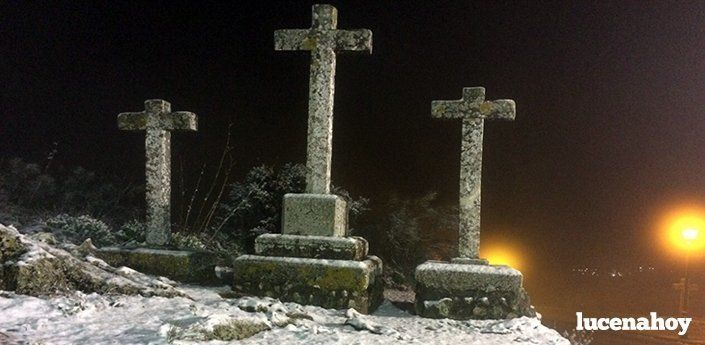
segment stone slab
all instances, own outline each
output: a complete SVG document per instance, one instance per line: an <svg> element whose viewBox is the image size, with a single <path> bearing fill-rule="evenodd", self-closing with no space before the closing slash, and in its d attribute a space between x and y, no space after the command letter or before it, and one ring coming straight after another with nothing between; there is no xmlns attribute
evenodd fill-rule
<svg viewBox="0 0 705 345"><path fill-rule="evenodd" d="M486 259L481 258L477 259L461 257L451 258L451 263L457 264L476 265L489 265L489 261Z"/></svg>
<svg viewBox="0 0 705 345"><path fill-rule="evenodd" d="M166 277L173 280L189 283L216 284L220 282L214 268L224 261L214 253L205 251L192 251L139 248L134 249L115 247L105 247L98 250L94 255L114 267L125 266L144 273Z"/></svg>
<svg viewBox="0 0 705 345"><path fill-rule="evenodd" d="M369 313L375 310L383 301L382 263L380 259L374 256L369 256L362 261L260 256L256 255L244 255L235 259L233 264L234 274L233 290L240 294L273 297L283 301L320 306L326 308L346 309L353 308L362 313Z"/></svg>
<svg viewBox="0 0 705 345"><path fill-rule="evenodd" d="M342 237L347 236L348 228L348 212L346 203L344 199L336 195L330 194L297 194L289 193L284 196L282 222L282 233L290 235L300 235L333 236Z"/></svg>
<svg viewBox="0 0 705 345"><path fill-rule="evenodd" d="M505 265L477 265L452 263L436 261L428 261L416 267L415 278L417 283L416 290L416 310L419 315L430 318L475 319L498 319L513 318L523 316L535 316L535 312L530 304L529 298L522 286L522 275L519 271Z"/></svg>
<svg viewBox="0 0 705 345"><path fill-rule="evenodd" d="M270 234L265 234L258 236L255 240L255 251L257 255L289 257L314 258L344 260L353 260L358 261L362 260L367 256L369 247L368 243L364 238L358 237L305 236L301 235Z"/></svg>

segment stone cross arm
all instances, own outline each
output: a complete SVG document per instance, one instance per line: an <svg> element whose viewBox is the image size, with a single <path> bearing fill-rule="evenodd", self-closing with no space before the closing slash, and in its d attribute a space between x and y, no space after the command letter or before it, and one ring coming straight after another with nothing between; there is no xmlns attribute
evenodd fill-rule
<svg viewBox="0 0 705 345"><path fill-rule="evenodd" d="M295 50L310 51L315 50L320 41L318 37L321 33L314 30L300 29L286 29L282 30L276 30L274 34L275 50L281 51L290 50ZM372 53L372 31L365 29L358 30L334 30L331 48L336 51L364 51Z"/></svg>
<svg viewBox="0 0 705 345"><path fill-rule="evenodd" d="M274 44L275 50L302 50L313 51L317 49L330 49L334 51L366 51L371 53L372 49L372 33L369 29L346 30L337 30L337 10L332 5L313 5L313 14L312 27L308 29L290 29L276 30L274 34Z"/></svg>
<svg viewBox="0 0 705 345"><path fill-rule="evenodd" d="M154 129L171 131L172 130L189 130L193 131L197 130L197 117L195 113L182 111L172 112L170 103L162 100L147 100L145 103L145 111L139 112L126 112L118 114L118 127L122 130L141 130Z"/></svg>
<svg viewBox="0 0 705 345"><path fill-rule="evenodd" d="M503 99L491 101L485 101L485 89L482 87L469 87L463 89L463 97L459 100L436 100L432 101L432 117L437 118L459 119L464 118L514 120L516 112L516 106L514 101L509 99Z"/></svg>

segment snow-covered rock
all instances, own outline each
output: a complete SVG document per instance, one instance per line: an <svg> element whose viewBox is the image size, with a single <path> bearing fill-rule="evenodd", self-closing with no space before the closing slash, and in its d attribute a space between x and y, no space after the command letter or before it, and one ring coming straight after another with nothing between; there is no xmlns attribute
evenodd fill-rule
<svg viewBox="0 0 705 345"><path fill-rule="evenodd" d="M73 254L67 251L53 246L47 242L34 239L20 233L12 226L7 227L0 224L0 290L13 291L22 294L36 296L71 293L77 290L88 292L152 295L170 297L184 295L171 285L154 278L126 268L114 268L102 261L89 255L84 257L78 254L89 252L92 245L88 242L84 245L76 247Z"/></svg>
<svg viewBox="0 0 705 345"><path fill-rule="evenodd" d="M355 310L351 308L346 311L346 315L347 319L344 323L351 326L357 330L363 330L368 331L375 334L382 334L381 327L373 323L368 320L361 314Z"/></svg>

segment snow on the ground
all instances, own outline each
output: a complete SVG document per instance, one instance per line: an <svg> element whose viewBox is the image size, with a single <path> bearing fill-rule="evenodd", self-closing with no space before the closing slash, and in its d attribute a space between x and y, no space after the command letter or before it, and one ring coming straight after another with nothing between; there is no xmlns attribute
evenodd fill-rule
<svg viewBox="0 0 705 345"><path fill-rule="evenodd" d="M570 344L556 332L542 325L534 318L494 321L466 321L425 319L409 314L386 301L373 315L361 315L353 310L336 310L281 302L267 298L250 298L230 299L222 298L218 293L229 291L229 287L209 288L194 286L179 286L181 290L191 298L179 297L175 298L87 294L77 292L71 296L43 299L0 291L0 343L83 344L225 344L229 342L204 339L204 332L213 331L215 326L237 320L244 320L270 329L233 343L254 344L462 344L502 345L509 344Z"/></svg>

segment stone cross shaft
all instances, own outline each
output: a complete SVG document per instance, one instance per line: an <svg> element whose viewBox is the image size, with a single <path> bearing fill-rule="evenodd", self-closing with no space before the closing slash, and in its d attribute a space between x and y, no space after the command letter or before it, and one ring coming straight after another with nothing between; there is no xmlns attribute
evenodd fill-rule
<svg viewBox="0 0 705 345"><path fill-rule="evenodd" d="M307 161L307 193L326 194L330 193L334 94L334 84L336 65L336 51L372 51L372 32L366 29L352 30L337 30L337 9L330 5L314 5L312 13L312 27L308 29L296 29L276 30L274 34L274 42L275 50L300 50L311 51L309 105Z"/></svg>
<svg viewBox="0 0 705 345"><path fill-rule="evenodd" d="M197 127L197 116L190 112L171 112L171 104L163 100L154 99L145 101L145 110L141 112L135 112L119 113L118 118L118 127L122 130L144 130L146 134L145 146L146 150L146 194L147 216L147 233L146 240L149 245L162 246L169 244L171 232L171 213L170 202L171 188L170 184L171 180L171 130L188 130L195 131Z"/></svg>
<svg viewBox="0 0 705 345"><path fill-rule="evenodd" d="M463 88L463 96L461 100L443 101L432 101L432 117L439 118L462 119L462 141L460 163L459 222L459 258L479 259L479 251L481 216L481 181L483 130L485 119L498 119L513 120L515 116L515 101L508 100L485 101L485 89L481 87Z"/></svg>

